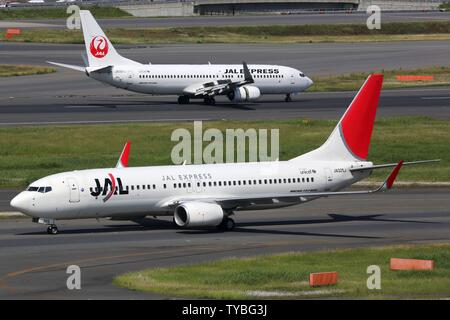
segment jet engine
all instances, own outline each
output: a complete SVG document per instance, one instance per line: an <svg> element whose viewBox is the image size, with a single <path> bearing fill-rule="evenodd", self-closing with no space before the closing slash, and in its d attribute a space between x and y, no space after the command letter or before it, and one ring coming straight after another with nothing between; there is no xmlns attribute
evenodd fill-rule
<svg viewBox="0 0 450 320"><path fill-rule="evenodd" d="M228 97L231 101L236 103L241 102L250 102L255 101L259 98L261 94L259 88L255 86L246 85L234 89L234 91L230 92L228 95Z"/></svg>
<svg viewBox="0 0 450 320"><path fill-rule="evenodd" d="M224 217L224 213L221 207L215 203L195 202L188 202L180 205L175 208L174 217L175 222L178 226L183 227L189 228L194 227L213 227L217 226L222 222Z"/></svg>

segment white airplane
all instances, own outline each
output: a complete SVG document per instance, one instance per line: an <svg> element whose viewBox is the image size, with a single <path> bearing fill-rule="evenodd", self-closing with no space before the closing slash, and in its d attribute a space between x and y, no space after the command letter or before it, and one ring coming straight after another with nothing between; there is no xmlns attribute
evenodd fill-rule
<svg viewBox="0 0 450 320"><path fill-rule="evenodd" d="M179 96L178 100L179 104L187 104L192 99L204 99L206 104L215 104L214 96L225 95L234 103L255 101L263 94L286 94L285 101L291 101L291 95L304 91L312 85L313 81L300 71L289 67L274 65L251 65L247 66L245 62L241 65L219 65L209 64L199 65L173 64L161 65L143 64L123 57L119 55L92 15L89 10L80 10L80 15L86 49L87 58L85 61L86 67L77 66L47 61L51 64L84 72L91 78L116 87L135 92L149 94L174 94Z"/></svg>
<svg viewBox="0 0 450 320"><path fill-rule="evenodd" d="M137 167L128 167L130 144L126 144L115 168L83 170L54 174L31 183L27 189L16 196L11 202L12 207L32 217L33 221L49 225L47 232L55 235L58 231L54 221L58 219L108 218L133 220L147 216L172 215L177 226L188 228L219 227L228 230L233 229L235 222L229 217L236 211L277 208L299 204L322 197L367 194L391 188L402 164L412 164L439 161L435 160L376 165L367 160L371 136L382 84L383 75L370 75L325 143L317 149L287 161L214 164ZM369 176L373 169L395 167L385 182L377 190L359 191L338 191Z"/></svg>

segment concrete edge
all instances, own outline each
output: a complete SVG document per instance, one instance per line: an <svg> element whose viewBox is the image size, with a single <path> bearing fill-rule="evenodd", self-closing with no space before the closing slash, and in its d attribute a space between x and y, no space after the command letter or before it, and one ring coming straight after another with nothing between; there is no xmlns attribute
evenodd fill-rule
<svg viewBox="0 0 450 320"><path fill-rule="evenodd" d="M0 212L0 219L3 218L23 218L28 217L24 214L19 212L9 211L5 211L7 212Z"/></svg>

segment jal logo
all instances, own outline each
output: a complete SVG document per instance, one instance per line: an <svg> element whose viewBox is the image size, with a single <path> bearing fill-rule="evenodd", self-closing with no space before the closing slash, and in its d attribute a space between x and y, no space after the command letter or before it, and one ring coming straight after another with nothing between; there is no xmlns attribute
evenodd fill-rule
<svg viewBox="0 0 450 320"><path fill-rule="evenodd" d="M121 179L119 178L116 179L113 174L108 174L109 178L105 178L102 186L99 179L95 179L96 186L90 193L93 197L97 197L101 195L104 196L103 201L104 202L108 201L113 195L125 195L129 194L128 188L124 188Z"/></svg>
<svg viewBox="0 0 450 320"><path fill-rule="evenodd" d="M92 39L90 46L90 51L93 56L97 58L102 58L106 56L108 52L109 48L108 47L108 42L106 38L102 36L97 36Z"/></svg>

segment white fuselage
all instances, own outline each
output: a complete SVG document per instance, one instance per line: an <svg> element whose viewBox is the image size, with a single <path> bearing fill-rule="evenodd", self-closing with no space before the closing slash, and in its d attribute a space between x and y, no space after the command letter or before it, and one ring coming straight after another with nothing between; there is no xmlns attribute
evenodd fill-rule
<svg viewBox="0 0 450 320"><path fill-rule="evenodd" d="M136 92L150 94L164 94L191 95L195 92L191 92L184 90L190 86L194 88L200 87L209 82L221 80L226 80L237 81L244 80L243 65L154 65L115 65L109 72L95 73L89 73L89 76L99 81L107 83L116 87ZM261 94L286 94L302 92L314 83L299 70L289 67L274 65L248 65L249 69L254 79L253 85L259 88Z"/></svg>
<svg viewBox="0 0 450 320"><path fill-rule="evenodd" d="M369 173L352 173L348 170L355 163L347 162L302 162L280 161L275 162L218 164L165 166L97 169L67 172L49 176L33 182L28 189L19 194L14 200L14 206L30 216L57 219L67 219L109 217L123 218L150 215L173 215L173 209L167 206L174 199L183 199L188 202L190 198L197 200L235 196L256 197L271 194L290 194L339 190L367 177ZM297 203L275 201L270 204L258 205L258 204L242 207L222 208L226 211L263 209L289 206ZM359 166L371 166L372 162L359 162ZM116 191L109 195L113 185Z"/></svg>

